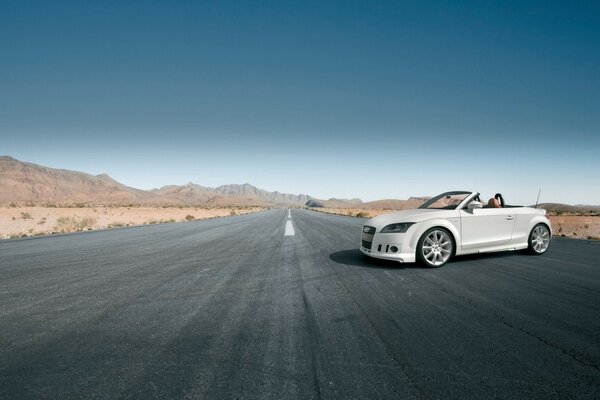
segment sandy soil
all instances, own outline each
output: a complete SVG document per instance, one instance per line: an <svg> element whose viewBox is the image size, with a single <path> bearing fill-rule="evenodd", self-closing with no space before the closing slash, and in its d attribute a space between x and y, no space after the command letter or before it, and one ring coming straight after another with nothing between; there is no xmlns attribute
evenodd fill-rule
<svg viewBox="0 0 600 400"><path fill-rule="evenodd" d="M68 232L150 224L197 220L243 214L264 210L264 208L258 207L238 208L176 208L114 207L78 208L28 207L0 207L0 239L45 235L55 233Z"/></svg>
<svg viewBox="0 0 600 400"><path fill-rule="evenodd" d="M600 240L600 216L549 216L553 226L553 234L556 236L561 236L583 238Z"/></svg>
<svg viewBox="0 0 600 400"><path fill-rule="evenodd" d="M554 236L558 236L575 238L600 240L600 216L563 216L549 216L552 226ZM341 215L345 215L371 218L386 213L393 212L393 210L368 210L353 208L336 209L334 208L321 208L316 211Z"/></svg>

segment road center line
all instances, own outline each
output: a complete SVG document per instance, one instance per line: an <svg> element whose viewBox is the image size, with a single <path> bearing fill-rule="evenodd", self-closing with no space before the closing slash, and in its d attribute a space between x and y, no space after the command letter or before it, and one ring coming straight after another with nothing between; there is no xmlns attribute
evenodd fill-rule
<svg viewBox="0 0 600 400"><path fill-rule="evenodd" d="M295 234L295 232L291 220L287 220L285 228L285 231L284 236L294 236Z"/></svg>

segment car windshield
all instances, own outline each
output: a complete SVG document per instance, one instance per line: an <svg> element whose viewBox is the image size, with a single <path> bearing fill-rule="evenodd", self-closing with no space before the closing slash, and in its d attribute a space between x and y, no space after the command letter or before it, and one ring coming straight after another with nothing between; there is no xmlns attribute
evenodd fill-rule
<svg viewBox="0 0 600 400"><path fill-rule="evenodd" d="M432 198L424 203L417 208L421 209L454 209L466 198L471 194L471 192L459 191L454 191L452 192L446 192Z"/></svg>

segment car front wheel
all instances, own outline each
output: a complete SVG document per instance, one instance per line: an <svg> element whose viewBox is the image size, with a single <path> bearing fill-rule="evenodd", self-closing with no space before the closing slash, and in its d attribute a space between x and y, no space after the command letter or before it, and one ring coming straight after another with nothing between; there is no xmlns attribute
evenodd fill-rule
<svg viewBox="0 0 600 400"><path fill-rule="evenodd" d="M438 268L447 263L453 255L454 251L454 240L448 231L442 228L431 228L424 233L418 241L417 250L417 259L425 265L429 267Z"/></svg>
<svg viewBox="0 0 600 400"><path fill-rule="evenodd" d="M528 248L529 252L535 255L540 255L546 252L549 246L551 236L549 228L544 224L537 224L530 233L528 241Z"/></svg>

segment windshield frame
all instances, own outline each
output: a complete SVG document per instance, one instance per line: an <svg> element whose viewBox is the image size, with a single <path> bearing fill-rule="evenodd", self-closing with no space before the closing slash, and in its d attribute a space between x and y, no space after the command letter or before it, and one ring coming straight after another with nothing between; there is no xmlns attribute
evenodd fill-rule
<svg viewBox="0 0 600 400"><path fill-rule="evenodd" d="M457 210L461 208L466 201L467 203L470 199L478 194L477 192L467 191L451 191L449 192L445 192L434 197L433 197L418 207L418 209L439 210ZM458 195L462 194L466 195L461 202L454 206L448 206L440 208L436 207L428 207L432 204L444 197L449 196Z"/></svg>

